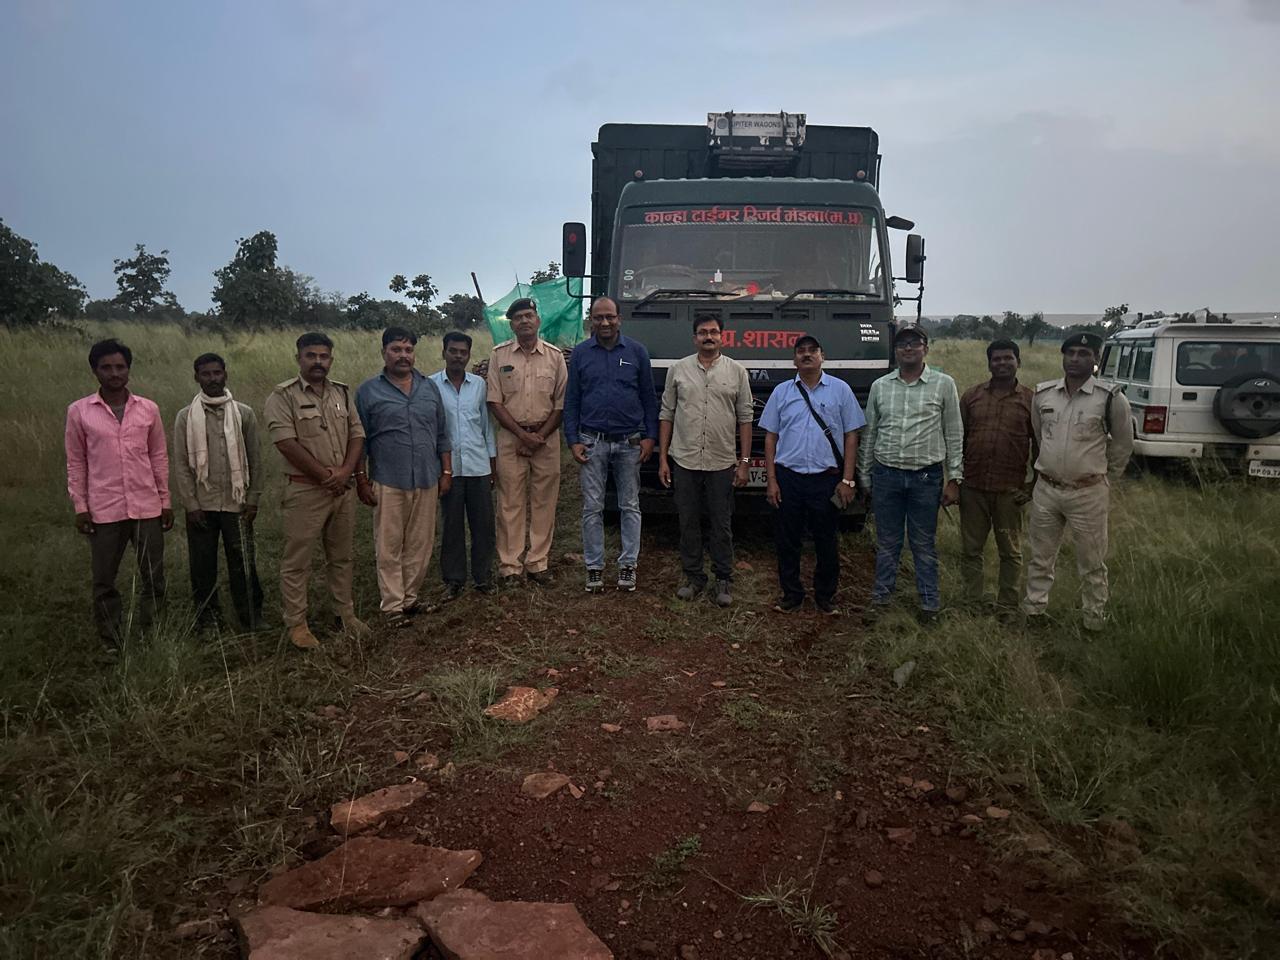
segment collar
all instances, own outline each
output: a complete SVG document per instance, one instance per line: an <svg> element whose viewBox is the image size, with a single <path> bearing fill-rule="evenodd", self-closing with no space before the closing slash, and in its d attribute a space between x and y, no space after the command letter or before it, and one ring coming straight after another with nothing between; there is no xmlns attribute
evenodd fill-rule
<svg viewBox="0 0 1280 960"><path fill-rule="evenodd" d="M625 346L626 342L624 335L619 333L618 338L613 347L606 347L598 341L597 337L593 334L587 341L590 348L598 348L610 352L615 349L621 348Z"/></svg>
<svg viewBox="0 0 1280 960"><path fill-rule="evenodd" d="M1082 392L1088 394L1093 392L1097 382L1092 374L1079 387L1077 392ZM1067 389L1065 377L1063 377L1057 380L1054 387L1066 393Z"/></svg>
<svg viewBox="0 0 1280 960"><path fill-rule="evenodd" d="M1018 394L1022 388L1021 384L1015 376L1012 389L1010 392L1009 396L1014 396ZM993 379L988 379L982 386L986 391L991 392L993 391Z"/></svg>
<svg viewBox="0 0 1280 960"><path fill-rule="evenodd" d="M926 363L923 368L922 372L917 382L923 382L928 383L933 379L934 373L931 367ZM896 368L888 374L886 377L901 380L899 368Z"/></svg>
<svg viewBox="0 0 1280 960"><path fill-rule="evenodd" d="M448 385L452 387L452 382L449 378L446 369L442 369L432 374L429 379L436 379L440 385ZM478 382L483 383L484 381L477 375L468 371L464 370L463 385L474 384Z"/></svg>
<svg viewBox="0 0 1280 960"><path fill-rule="evenodd" d="M379 373L379 378L385 381L395 389L399 390L399 388L386 374L385 366ZM419 379L425 379L425 376L416 367L411 370L411 383L415 382Z"/></svg>
<svg viewBox="0 0 1280 960"><path fill-rule="evenodd" d="M825 371L821 373L819 382L817 386L822 386L828 383L832 379ZM801 376L797 373L792 382L798 386L802 385Z"/></svg>
<svg viewBox="0 0 1280 960"><path fill-rule="evenodd" d="M110 404L109 406L98 391L94 391L90 396L90 403L96 403L110 410ZM130 390L125 402L126 407L133 404L135 400L142 399Z"/></svg>
<svg viewBox="0 0 1280 960"><path fill-rule="evenodd" d="M546 342L540 337L536 337L533 349L529 352L541 354L545 352L544 347ZM513 337L514 338L510 341L513 345L513 350L524 352L517 338Z"/></svg>

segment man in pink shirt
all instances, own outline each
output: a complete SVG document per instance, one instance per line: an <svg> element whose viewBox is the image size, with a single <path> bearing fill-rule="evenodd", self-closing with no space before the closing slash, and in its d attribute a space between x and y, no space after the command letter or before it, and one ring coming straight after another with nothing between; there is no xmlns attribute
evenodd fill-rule
<svg viewBox="0 0 1280 960"><path fill-rule="evenodd" d="M90 539L93 584L93 614L99 635L113 651L123 639L121 595L115 584L117 573L127 545L133 542L137 561L137 578L131 589L141 600L136 609L138 627L148 627L164 592L163 533L172 527L165 432L156 403L133 394L127 389L132 359L130 348L111 338L92 345L88 362L99 382L100 390L68 406L65 435L68 491L74 507L76 529Z"/></svg>

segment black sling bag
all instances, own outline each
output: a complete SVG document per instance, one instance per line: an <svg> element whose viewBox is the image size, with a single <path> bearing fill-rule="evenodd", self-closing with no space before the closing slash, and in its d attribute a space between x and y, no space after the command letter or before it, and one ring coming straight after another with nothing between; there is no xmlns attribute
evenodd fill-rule
<svg viewBox="0 0 1280 960"><path fill-rule="evenodd" d="M811 414L829 441L836 463L837 470L843 474L844 460L842 453L835 441L830 428L817 411L811 400L808 390L801 380L797 384L800 392Z"/></svg>

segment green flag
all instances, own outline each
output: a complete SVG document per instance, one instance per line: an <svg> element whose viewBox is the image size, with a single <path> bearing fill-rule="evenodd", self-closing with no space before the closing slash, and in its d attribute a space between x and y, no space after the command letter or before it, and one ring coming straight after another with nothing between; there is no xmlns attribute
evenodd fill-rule
<svg viewBox="0 0 1280 960"><path fill-rule="evenodd" d="M539 284L519 284L501 299L483 308L495 345L512 339L513 334L505 313L510 304L521 297L528 297L535 301L541 321L539 337L560 347L572 347L585 338L582 301L568 292L564 277ZM581 278L570 278L568 282L574 294L581 294L582 284Z"/></svg>

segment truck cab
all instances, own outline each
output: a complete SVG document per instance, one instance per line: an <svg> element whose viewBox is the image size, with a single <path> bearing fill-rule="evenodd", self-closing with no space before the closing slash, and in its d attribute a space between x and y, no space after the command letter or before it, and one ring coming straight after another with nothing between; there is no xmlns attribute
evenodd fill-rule
<svg viewBox="0 0 1280 960"><path fill-rule="evenodd" d="M802 114L710 114L706 126L606 124L594 144L590 281L592 296L608 296L618 304L624 334L644 344L652 359L656 392L662 393L667 369L694 351L692 333L695 323L714 315L723 323L723 351L748 368L757 418L774 386L794 376L793 345L806 334L823 343L824 371L848 382L863 403L873 381L891 368L895 305L906 297L894 294L888 228L912 228L910 221L886 217L876 188L879 172L878 137L870 128L808 126ZM585 275L586 224L569 222L564 228L565 276ZM756 428L750 487L739 506L763 508L763 434ZM641 474L645 510L666 508L653 463ZM922 282L923 240L910 236L906 280Z"/></svg>

